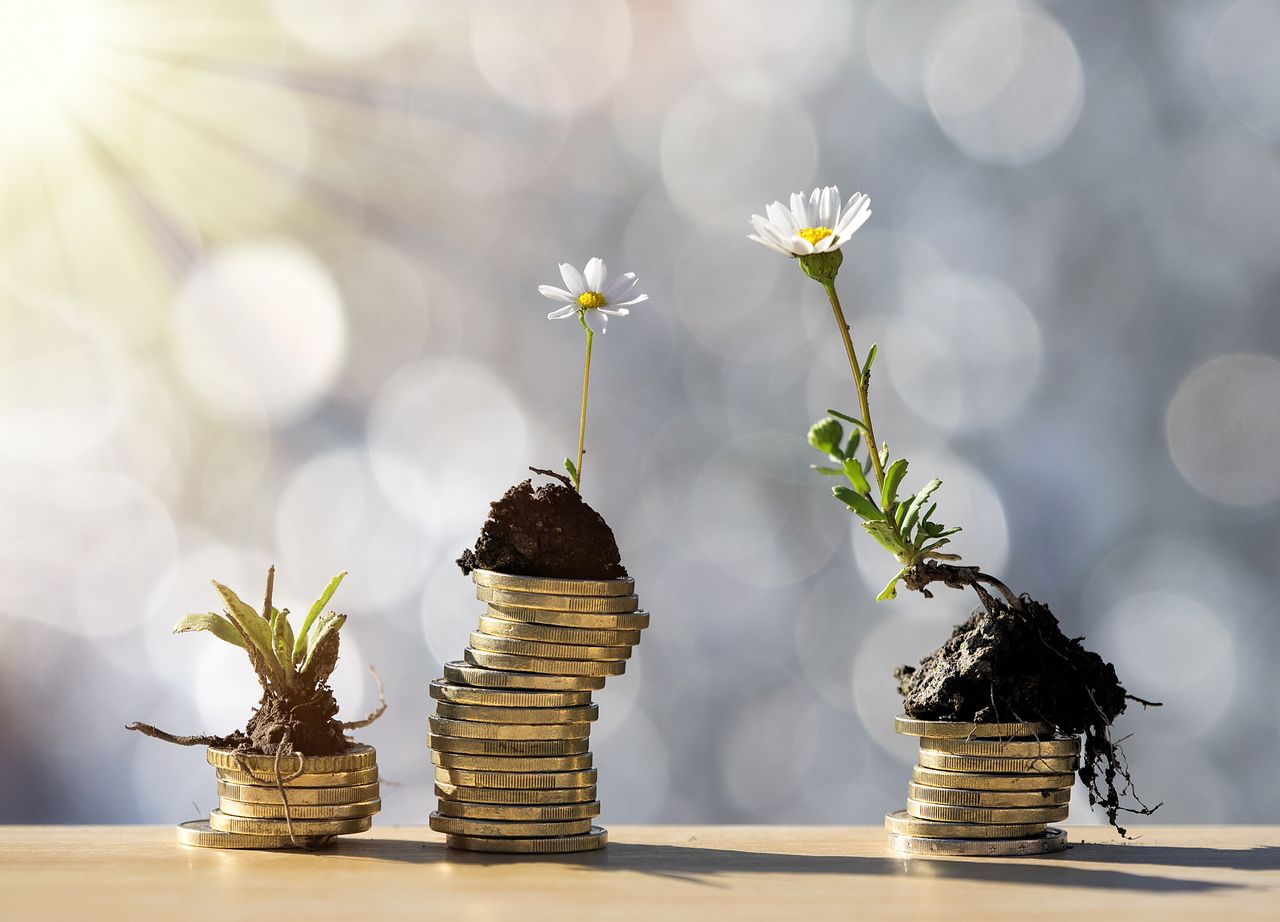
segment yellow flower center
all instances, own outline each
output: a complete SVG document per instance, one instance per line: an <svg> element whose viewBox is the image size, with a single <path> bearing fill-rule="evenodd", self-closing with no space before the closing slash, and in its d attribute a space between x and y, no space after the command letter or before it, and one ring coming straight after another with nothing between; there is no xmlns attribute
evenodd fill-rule
<svg viewBox="0 0 1280 922"><path fill-rule="evenodd" d="M832 235L833 231L831 228L819 226L820 227L809 227L803 228L797 232L797 235L804 239L812 245L816 245L820 241Z"/></svg>
<svg viewBox="0 0 1280 922"><path fill-rule="evenodd" d="M608 302L602 293L595 291L587 291L578 296L577 302L582 308L589 309L599 308L605 306Z"/></svg>

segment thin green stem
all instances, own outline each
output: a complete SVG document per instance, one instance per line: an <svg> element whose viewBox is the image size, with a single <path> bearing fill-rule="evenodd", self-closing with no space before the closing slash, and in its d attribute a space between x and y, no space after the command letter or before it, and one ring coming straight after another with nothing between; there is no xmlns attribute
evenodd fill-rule
<svg viewBox="0 0 1280 922"><path fill-rule="evenodd" d="M584 450L590 370L594 333L586 323L581 311L580 316L586 337L581 406L576 469L574 481L575 488L580 494L581 490L581 481L584 459Z"/></svg>
<svg viewBox="0 0 1280 922"><path fill-rule="evenodd" d="M833 281L823 283L842 337L857 391L863 421L866 426L865 436L878 486L883 489L885 476L883 466L879 456L879 444L876 439L868 399L868 385L865 381L856 353L849 325L844 315Z"/></svg>

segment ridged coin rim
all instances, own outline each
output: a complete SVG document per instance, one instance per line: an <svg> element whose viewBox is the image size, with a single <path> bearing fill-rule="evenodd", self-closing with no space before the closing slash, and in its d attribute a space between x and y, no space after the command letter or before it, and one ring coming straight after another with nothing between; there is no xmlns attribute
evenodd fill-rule
<svg viewBox="0 0 1280 922"><path fill-rule="evenodd" d="M362 769L376 766L376 750L371 746L364 744L354 744L343 753L328 755L282 755L279 760L280 772L284 775L291 774L301 767L305 772L324 773ZM239 753L211 746L207 751L207 761L218 768L241 770L241 760L256 772L275 772L276 757L272 755Z"/></svg>
<svg viewBox="0 0 1280 922"><path fill-rule="evenodd" d="M594 768L577 771L555 772L503 772L481 771L435 767L435 782L480 787L541 790L585 787L597 785L598 773Z"/></svg>
<svg viewBox="0 0 1280 922"><path fill-rule="evenodd" d="M455 704L450 702L437 702L435 715L449 719L494 723L528 724L577 723L590 723L598 720L599 708L595 703L575 707L559 708L521 708Z"/></svg>
<svg viewBox="0 0 1280 922"><path fill-rule="evenodd" d="M1047 823L1032 823L1001 825L966 823L952 823L918 819L910 816L905 809L886 814L885 827L892 834L936 838L969 838L978 839L1027 837L1043 833L1047 827Z"/></svg>
<svg viewBox="0 0 1280 922"><path fill-rule="evenodd" d="M634 594L635 581L630 577L606 580L580 579L518 575L483 569L474 569L471 573L474 584L488 588L547 595L574 596L603 596L607 597Z"/></svg>
<svg viewBox="0 0 1280 922"><path fill-rule="evenodd" d="M529 740L501 740L477 738L442 736L429 732L428 745L433 751L494 756L553 756L574 755L587 752L589 745L589 738Z"/></svg>
<svg viewBox="0 0 1280 922"><path fill-rule="evenodd" d="M913 818L952 823L988 824L998 826L1015 825L1025 823L1052 823L1066 820L1069 812L1069 804L1027 808L991 807L972 807L957 805L941 805L908 799L906 812Z"/></svg>
<svg viewBox="0 0 1280 922"><path fill-rule="evenodd" d="M626 660L607 661L548 659L515 654L493 653L475 649L469 645L464 651L464 657L473 664L501 670L544 675L605 678L625 674Z"/></svg>
<svg viewBox="0 0 1280 922"><path fill-rule="evenodd" d="M1067 846L1067 835L1064 829L1050 827L1043 833L1031 836L1007 839L965 839L907 836L889 833L889 846L899 853L953 857L1012 857L1048 854L1064 850Z"/></svg>
<svg viewBox="0 0 1280 922"><path fill-rule="evenodd" d="M452 681L464 682L477 687L524 691L589 691L601 689L605 686L605 676L580 676L546 675L485 667L465 660L448 662L444 666L445 676Z"/></svg>
<svg viewBox="0 0 1280 922"><path fill-rule="evenodd" d="M482 615L477 629L484 634L528 641L575 646L634 646L639 644L642 632L637 629L612 629L551 625L498 618L490 615Z"/></svg>
<svg viewBox="0 0 1280 922"><path fill-rule="evenodd" d="M938 770L917 765L913 767L912 779L918 783L935 787L952 788L964 790L1021 792L1029 791L1069 789L1074 785L1075 775L1070 773L1048 774L989 774Z"/></svg>
<svg viewBox="0 0 1280 922"><path fill-rule="evenodd" d="M508 653L539 658L567 660L617 661L629 659L632 654L632 646L602 646L559 644L488 634L478 631L470 634L469 643L473 649L494 653Z"/></svg>
<svg viewBox="0 0 1280 922"><path fill-rule="evenodd" d="M1061 774L1075 771L1078 766L1078 760L1071 757L1017 758L1002 758L956 755L929 750L921 749L917 761L923 767L949 771L980 773L1040 775L1051 774Z"/></svg>
<svg viewBox="0 0 1280 922"><path fill-rule="evenodd" d="M298 837L297 845L289 836L244 835L219 831L212 828L207 819L194 819L176 825L177 840L180 844L192 847L206 848L280 850L300 847L317 848L327 843L333 838L329 836L307 837Z"/></svg>
<svg viewBox="0 0 1280 922"><path fill-rule="evenodd" d="M597 800L597 788L595 784L577 788L568 788L541 790L535 789L512 789L480 787L442 782L437 778L434 787L434 793L439 800L494 805L528 805L573 804L589 802Z"/></svg>
<svg viewBox="0 0 1280 922"><path fill-rule="evenodd" d="M562 854L603 849L608 843L607 829L593 825L589 832L582 835L551 838L491 838L450 834L446 836L446 846L454 849L495 853L532 854Z"/></svg>
<svg viewBox="0 0 1280 922"><path fill-rule="evenodd" d="M457 684L441 678L430 683L430 695L433 699L454 704L506 708L576 707L591 704L591 691L529 691L497 689Z"/></svg>
<svg viewBox="0 0 1280 922"><path fill-rule="evenodd" d="M376 783L379 779L378 768L374 766L366 769L328 773L304 773L283 783L286 788L331 788L346 787L359 784ZM218 780L253 787L269 787L275 790L276 784L270 773L259 773L257 777L230 769L216 768L215 773Z"/></svg>
<svg viewBox="0 0 1280 922"><path fill-rule="evenodd" d="M575 613L602 614L624 614L638 611L639 600L635 593L610 597L558 595L523 592L476 586L476 599L486 603L509 604L526 608Z"/></svg>
<svg viewBox="0 0 1280 922"><path fill-rule="evenodd" d="M455 720L431 716L428 720L429 732L437 735L477 739L517 740L586 739L589 735L591 724L503 724Z"/></svg>
<svg viewBox="0 0 1280 922"><path fill-rule="evenodd" d="M351 819L375 816L381 810L381 800L376 798L371 800L352 803L320 805L296 804L290 803L288 813L294 819ZM218 810L228 816L259 819L285 819L286 811L282 805L240 801L225 797L219 797Z"/></svg>
<svg viewBox="0 0 1280 922"><path fill-rule="evenodd" d="M218 810L212 810L209 819L210 826L216 830L244 835L256 835L287 836L289 824L284 820L233 817L222 813ZM372 816L340 820L293 820L291 824L296 836L325 836L354 834L371 829Z"/></svg>
<svg viewBox="0 0 1280 922"><path fill-rule="evenodd" d="M363 802L378 798L380 794L380 784L375 782L370 784L322 788L286 788L286 795L291 805L306 806L330 806ZM242 802L275 805L281 805L279 790L272 786L251 786L218 781L216 789L218 796Z"/></svg>
<svg viewBox="0 0 1280 922"><path fill-rule="evenodd" d="M650 613L640 608L632 612L614 613L597 613L567 612L534 608L508 603L488 603L487 610L489 616L512 622L562 627L616 630L644 630L650 624Z"/></svg>
<svg viewBox="0 0 1280 922"><path fill-rule="evenodd" d="M471 754L432 750L431 761L437 767L478 771L543 772L578 771L593 767L593 754L589 752L574 754L535 756Z"/></svg>
<svg viewBox="0 0 1280 922"><path fill-rule="evenodd" d="M996 808L1027 808L1057 806L1070 803L1070 788L1020 792L1008 791L990 791L935 787L913 781L908 784L908 798L925 803L954 806Z"/></svg>
<svg viewBox="0 0 1280 922"><path fill-rule="evenodd" d="M564 804L537 804L525 805L464 802L440 797L436 811L446 816L467 819L519 822L549 822L588 819L598 816L602 807L598 800Z"/></svg>

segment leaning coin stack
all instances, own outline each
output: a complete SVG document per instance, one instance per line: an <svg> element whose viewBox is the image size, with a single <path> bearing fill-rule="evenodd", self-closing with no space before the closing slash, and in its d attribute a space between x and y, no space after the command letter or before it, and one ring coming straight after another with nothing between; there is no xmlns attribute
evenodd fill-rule
<svg viewBox="0 0 1280 922"><path fill-rule="evenodd" d="M889 814L885 820L892 848L903 853L954 856L1019 856L1056 852L1066 847L1066 832L1047 824L1065 820L1080 747L1078 737L1055 736L1051 726L1041 723L968 723L898 718L894 721L897 733L921 738L919 757L908 792L907 809Z"/></svg>
<svg viewBox="0 0 1280 922"><path fill-rule="evenodd" d="M266 849L320 846L335 836L362 832L371 828L372 816L380 810L378 772L374 747L358 744L339 754L320 756L283 756L278 763L274 756L241 753L210 747L207 760L216 770L219 805L207 819L185 822L178 827L179 842L190 845L223 848Z"/></svg>
<svg viewBox="0 0 1280 922"><path fill-rule="evenodd" d="M650 615L639 609L632 579L580 580L517 576L475 569L476 597L488 605L460 661L446 663L443 678L432 683L429 691L437 703L429 738L439 806L430 816L431 829L444 833L449 847L478 851L541 854L575 852L603 848L608 832L592 823L600 811L589 743L590 726L599 714L590 692L603 687L608 676L621 675Z"/></svg>

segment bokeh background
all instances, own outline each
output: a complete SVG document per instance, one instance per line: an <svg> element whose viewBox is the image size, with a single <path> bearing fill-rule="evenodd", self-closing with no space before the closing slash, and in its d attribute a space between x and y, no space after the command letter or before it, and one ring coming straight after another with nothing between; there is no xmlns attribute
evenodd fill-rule
<svg viewBox="0 0 1280 922"><path fill-rule="evenodd" d="M972 603L958 594L873 603L893 567L810 471L805 429L827 406L853 406L845 359L820 290L786 260L746 240L748 215L795 190L830 183L872 194L875 215L849 246L840 281L860 347L881 344L873 393L881 433L912 460L912 483L942 477L940 517L965 525L958 550L1053 606L1071 635L1087 634L1134 692L1167 706L1122 720L1133 772L1163 821L1280 821L1276 522L1280 489L1280 57L1280 8L1266 0L1227 2L631 2L7 0L0 24L0 821L174 823L210 809L214 783L202 755L123 732L137 718L180 732L226 732L244 723L257 689L242 653L207 636L170 636L179 615L214 607L213 577L256 597L269 562L280 565L277 598L299 611L339 569L351 572L335 603L350 615L336 687L347 717L362 716L377 700L365 666L381 670L391 710L361 737L379 747L386 821L423 822L433 802L425 741L429 683L461 650L481 608L453 563L498 495L532 464L555 467L574 445L582 340L575 323L549 323L535 287L594 254L638 275L651 300L614 324L596 349L584 492L613 525L654 623L625 677L609 683L594 741L607 822L874 822L904 799L912 743L893 737L893 667L932 650Z"/></svg>

